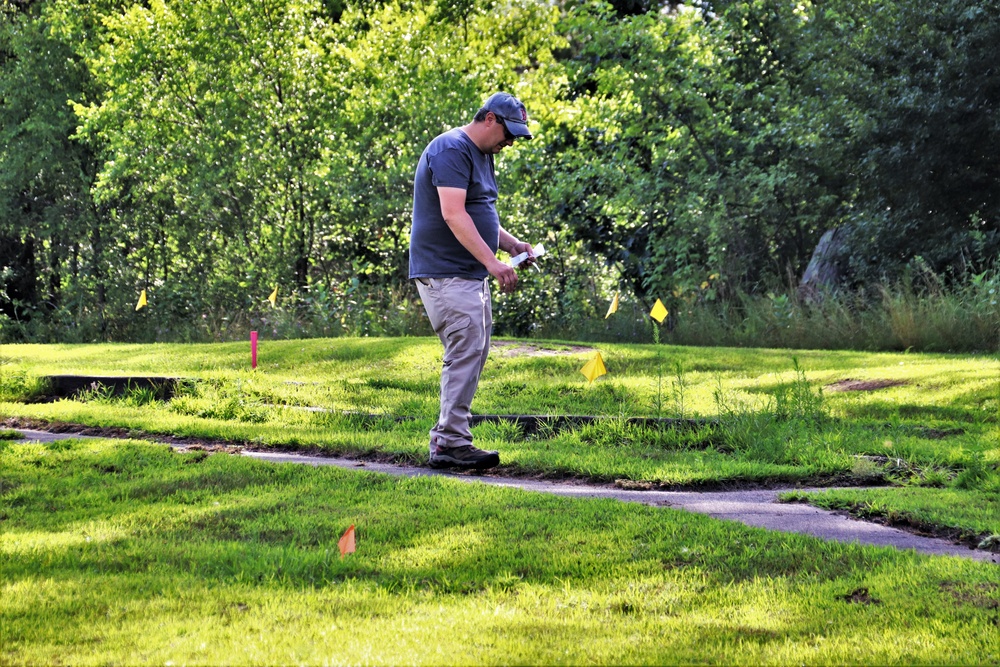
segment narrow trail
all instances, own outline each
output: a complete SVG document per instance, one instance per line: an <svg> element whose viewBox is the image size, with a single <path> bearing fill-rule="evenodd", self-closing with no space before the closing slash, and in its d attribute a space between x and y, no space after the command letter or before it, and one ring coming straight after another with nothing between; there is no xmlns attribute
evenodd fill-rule
<svg viewBox="0 0 1000 667"><path fill-rule="evenodd" d="M468 483L479 483L571 497L604 498L683 510L707 515L719 519L737 521L746 525L785 532L807 534L827 540L913 550L927 555L953 556L1000 564L1000 554L973 549L942 539L917 535L895 528L852 518L842 514L799 503L780 503L777 496L788 491L821 491L825 489L792 488L784 489L729 491L637 491L620 489L611 485L586 484L578 482L528 480L489 474L458 473L417 467L302 454L254 451L243 449L241 455L273 463L289 463L369 471L401 476L432 476L449 478ZM23 429L16 429L27 437L19 442L49 442L62 439L89 437L68 433L59 434Z"/></svg>

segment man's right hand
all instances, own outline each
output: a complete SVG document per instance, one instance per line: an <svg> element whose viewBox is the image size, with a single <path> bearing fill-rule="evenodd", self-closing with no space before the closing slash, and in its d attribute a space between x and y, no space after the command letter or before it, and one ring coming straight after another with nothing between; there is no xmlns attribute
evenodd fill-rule
<svg viewBox="0 0 1000 667"><path fill-rule="evenodd" d="M512 267L505 263L495 259L487 268L489 272L497 281L501 291L507 293L514 291L518 282L517 273Z"/></svg>

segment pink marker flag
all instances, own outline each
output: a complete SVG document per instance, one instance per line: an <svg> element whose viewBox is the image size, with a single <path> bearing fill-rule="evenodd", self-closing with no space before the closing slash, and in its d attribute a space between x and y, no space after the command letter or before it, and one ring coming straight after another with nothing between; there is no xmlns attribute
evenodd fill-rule
<svg viewBox="0 0 1000 667"><path fill-rule="evenodd" d="M251 353L251 365L254 370L257 366L258 336L258 331L250 331Z"/></svg>
<svg viewBox="0 0 1000 667"><path fill-rule="evenodd" d="M345 532L338 542L341 558L343 558L346 554L355 552L356 548L355 529L355 525L352 524Z"/></svg>

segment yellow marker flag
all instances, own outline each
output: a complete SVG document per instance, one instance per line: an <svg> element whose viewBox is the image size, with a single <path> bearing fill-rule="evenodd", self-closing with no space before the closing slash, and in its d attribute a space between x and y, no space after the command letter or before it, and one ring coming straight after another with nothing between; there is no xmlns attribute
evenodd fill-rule
<svg viewBox="0 0 1000 667"><path fill-rule="evenodd" d="M338 542L341 557L349 553L355 553L355 526L352 524L345 532Z"/></svg>
<svg viewBox="0 0 1000 667"><path fill-rule="evenodd" d="M611 303L607 313L605 319L609 319L610 315L617 312L619 303L619 293L616 293Z"/></svg>
<svg viewBox="0 0 1000 667"><path fill-rule="evenodd" d="M276 303L278 291L278 287L276 286L273 291L268 298L268 300L271 304L272 308L276 306Z"/></svg>
<svg viewBox="0 0 1000 667"><path fill-rule="evenodd" d="M660 299L657 299L650 313L650 316L662 324L663 320L668 316L669 312L662 303Z"/></svg>
<svg viewBox="0 0 1000 667"><path fill-rule="evenodd" d="M137 311L144 307L148 305L146 291L147 290L143 289L138 300L135 310Z"/></svg>
<svg viewBox="0 0 1000 667"><path fill-rule="evenodd" d="M591 383L599 377L607 373L601 354L597 352L594 358L589 361L580 371Z"/></svg>

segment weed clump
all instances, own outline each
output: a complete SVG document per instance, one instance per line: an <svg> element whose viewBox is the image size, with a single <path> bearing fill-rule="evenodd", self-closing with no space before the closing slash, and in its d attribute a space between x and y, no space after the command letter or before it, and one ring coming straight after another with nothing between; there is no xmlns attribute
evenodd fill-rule
<svg viewBox="0 0 1000 667"><path fill-rule="evenodd" d="M29 403L46 393L47 383L44 378L33 376L22 370L18 371L7 371L0 369L0 402L10 402Z"/></svg>

